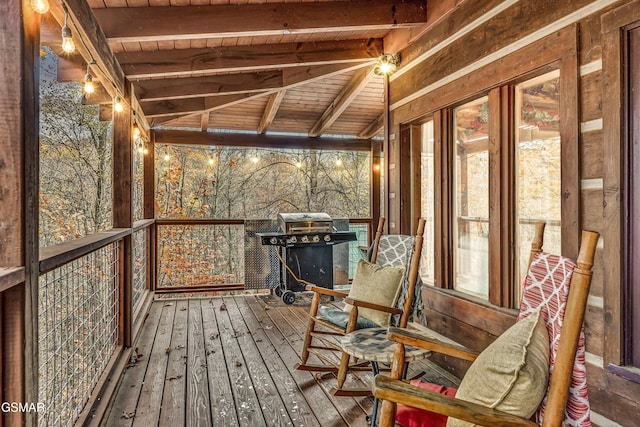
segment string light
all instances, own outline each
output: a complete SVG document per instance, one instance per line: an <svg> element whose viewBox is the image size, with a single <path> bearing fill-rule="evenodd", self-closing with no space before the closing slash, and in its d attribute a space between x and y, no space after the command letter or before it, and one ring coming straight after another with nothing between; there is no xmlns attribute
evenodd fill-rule
<svg viewBox="0 0 640 427"><path fill-rule="evenodd" d="M148 153L148 148L146 146L146 144L143 150L143 155L147 155Z"/></svg>
<svg viewBox="0 0 640 427"><path fill-rule="evenodd" d="M296 167L300 169L302 167L302 163L299 161L298 160L295 164Z"/></svg>
<svg viewBox="0 0 640 427"><path fill-rule="evenodd" d="M213 166L215 162L216 161L212 158L209 159L209 164Z"/></svg>
<svg viewBox="0 0 640 427"><path fill-rule="evenodd" d="M49 4L48 0L31 0L30 2L32 9L38 13L43 14L47 13L49 10Z"/></svg>
<svg viewBox="0 0 640 427"><path fill-rule="evenodd" d="M93 83L93 79L90 73L90 67L91 63L95 63L95 61L91 61L87 66L87 70L84 79L84 84L83 88L85 93L87 94L91 94L95 92L95 87Z"/></svg>
<svg viewBox="0 0 640 427"><path fill-rule="evenodd" d="M164 159L165 161L169 161L170 159L170 158L169 154L165 154Z"/></svg>
<svg viewBox="0 0 640 427"><path fill-rule="evenodd" d="M62 48L64 52L69 54L75 52L75 44L72 37L72 33L70 28L68 25L68 15L69 17L66 7L67 6L63 6L65 13L64 24L62 28Z"/></svg>
<svg viewBox="0 0 640 427"><path fill-rule="evenodd" d="M259 159L257 156L253 156L251 159L251 162L254 163L258 163Z"/></svg>
<svg viewBox="0 0 640 427"><path fill-rule="evenodd" d="M137 122L134 122L133 127L133 135L134 139L140 138L141 133L139 128Z"/></svg>
<svg viewBox="0 0 640 427"><path fill-rule="evenodd" d="M341 159L338 159L335 161L335 165L339 167L343 165L341 164L343 164Z"/></svg>
<svg viewBox="0 0 640 427"><path fill-rule="evenodd" d="M124 106L120 97L121 96L116 95L114 99L114 104L113 104L115 112L120 113L124 111Z"/></svg>

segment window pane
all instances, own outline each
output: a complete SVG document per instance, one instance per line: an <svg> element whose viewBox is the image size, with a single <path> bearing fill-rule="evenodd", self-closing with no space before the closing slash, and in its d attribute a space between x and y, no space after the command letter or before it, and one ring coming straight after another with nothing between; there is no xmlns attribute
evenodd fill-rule
<svg viewBox="0 0 640 427"><path fill-rule="evenodd" d="M422 281L430 285L434 285L434 133L433 122L432 120L422 124L421 159L421 217L425 219L426 223L424 235L424 241L421 255L420 274Z"/></svg>
<svg viewBox="0 0 640 427"><path fill-rule="evenodd" d="M489 113L487 96L454 109L455 146L454 185L455 190L454 219L454 235L455 289L484 298L488 298L488 247L489 225L488 221L489 203L489 174L488 129Z"/></svg>
<svg viewBox="0 0 640 427"><path fill-rule="evenodd" d="M517 112L516 123L516 157L517 235L519 278L526 272L534 229L534 222L538 220L546 221L544 241L544 251L552 253L560 253L561 233L560 225L561 215L561 151L559 105L559 71L554 71L518 85L516 91Z"/></svg>

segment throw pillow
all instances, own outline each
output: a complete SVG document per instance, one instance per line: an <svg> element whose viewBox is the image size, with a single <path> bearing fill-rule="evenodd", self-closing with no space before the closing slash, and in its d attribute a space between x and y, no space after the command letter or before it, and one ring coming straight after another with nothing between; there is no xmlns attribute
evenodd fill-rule
<svg viewBox="0 0 640 427"><path fill-rule="evenodd" d="M394 307L397 300L405 270L404 266L383 267L360 258L358 262L349 294L351 298L389 307ZM359 307L358 312L359 315L383 327L389 326L391 315L387 313ZM347 303L344 308L344 312L351 312L352 306Z"/></svg>
<svg viewBox="0 0 640 427"><path fill-rule="evenodd" d="M456 394L456 398L476 403L526 418L531 417L544 397L547 389L549 362L549 339L544 319L539 309L508 329L478 356L465 375ZM471 426L472 424L449 417L447 427Z"/></svg>

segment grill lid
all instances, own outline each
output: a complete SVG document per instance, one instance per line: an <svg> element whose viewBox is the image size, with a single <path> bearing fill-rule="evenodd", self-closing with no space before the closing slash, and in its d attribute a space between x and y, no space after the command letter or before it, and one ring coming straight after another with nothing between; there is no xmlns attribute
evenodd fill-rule
<svg viewBox="0 0 640 427"><path fill-rule="evenodd" d="M333 223L331 217L325 213L280 213L278 216L278 223L281 231L286 234L302 234L316 232L333 232Z"/></svg>

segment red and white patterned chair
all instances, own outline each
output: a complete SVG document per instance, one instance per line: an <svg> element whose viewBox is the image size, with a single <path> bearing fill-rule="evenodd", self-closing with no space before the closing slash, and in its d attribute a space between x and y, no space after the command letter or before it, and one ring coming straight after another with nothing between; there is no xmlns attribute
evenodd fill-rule
<svg viewBox="0 0 640 427"><path fill-rule="evenodd" d="M583 231L580 250L577 262L564 257L540 252L543 226L537 225L538 242L534 242L529 270L523 281L523 297L516 325L533 314L543 319L548 334L549 349L549 379L543 399L536 401L529 414L534 413L530 418L499 410L501 404L493 404L489 407L479 404L483 398L470 398L466 394L463 400L455 398L456 390L431 384L407 383L399 380L401 368L404 364L404 345L410 345L472 361L484 357L454 346L449 352L447 345L430 338L421 337L416 333L390 328L387 338L399 342L390 377L378 375L374 381L373 392L383 403L380 426L390 427L397 421L403 421L405 426L420 426L459 425L460 420L478 425L495 426L539 425L546 426L591 426L586 381L583 321L591 280L591 269L599 234L595 232ZM408 405L402 407L400 420L396 420L397 404ZM467 373L466 378L473 369L473 364Z"/></svg>

